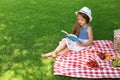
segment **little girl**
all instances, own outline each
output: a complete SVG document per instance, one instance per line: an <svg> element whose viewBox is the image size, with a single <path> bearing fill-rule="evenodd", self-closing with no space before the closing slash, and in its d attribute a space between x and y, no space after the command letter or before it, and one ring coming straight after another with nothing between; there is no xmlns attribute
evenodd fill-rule
<svg viewBox="0 0 120 80"><path fill-rule="evenodd" d="M91 11L88 7L84 7L82 8L78 11L75 12L75 13L77 16L77 20L74 26L73 27L72 34L76 35L82 43L78 42L75 42L67 38L63 38L62 41L61 40L58 46L54 51L44 54L40 55L43 57L48 57L46 58L53 57L58 57L56 56L64 54L66 53L70 50L75 51L79 51L83 49L88 49L93 42L93 38L92 27L89 25L87 24L91 21L92 21Z"/></svg>

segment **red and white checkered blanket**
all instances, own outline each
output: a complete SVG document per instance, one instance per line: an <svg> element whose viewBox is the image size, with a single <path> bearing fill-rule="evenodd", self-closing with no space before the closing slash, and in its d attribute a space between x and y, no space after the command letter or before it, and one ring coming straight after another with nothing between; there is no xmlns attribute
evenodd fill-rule
<svg viewBox="0 0 120 80"><path fill-rule="evenodd" d="M113 67L112 65L112 61L110 60L101 60L97 55L98 52L102 52L102 53L106 52L109 53L110 56L114 56L120 54L120 51L117 51L113 49L113 42L110 40L95 40L92 47L90 49L86 50L81 50L80 52L76 52L70 51L67 53L61 56L59 56L57 57L55 62L54 63L54 75L61 75L73 77L82 78L120 78L120 67ZM98 62L99 66L98 68L92 68L87 66L86 63L87 62L92 59L96 60Z"/></svg>

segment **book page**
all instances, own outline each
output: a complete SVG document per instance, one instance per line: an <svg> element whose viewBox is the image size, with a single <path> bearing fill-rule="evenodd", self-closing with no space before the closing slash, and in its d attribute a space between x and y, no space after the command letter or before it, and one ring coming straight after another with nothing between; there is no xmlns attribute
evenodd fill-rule
<svg viewBox="0 0 120 80"><path fill-rule="evenodd" d="M65 34L65 36L69 35L68 32L67 32L63 30L60 31Z"/></svg>
<svg viewBox="0 0 120 80"><path fill-rule="evenodd" d="M76 38L77 38L77 36L73 34L68 34L68 36L72 36Z"/></svg>

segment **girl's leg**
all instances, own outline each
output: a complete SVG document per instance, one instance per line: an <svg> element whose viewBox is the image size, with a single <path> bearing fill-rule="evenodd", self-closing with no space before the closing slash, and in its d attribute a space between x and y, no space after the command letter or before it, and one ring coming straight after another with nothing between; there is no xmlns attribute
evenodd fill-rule
<svg viewBox="0 0 120 80"><path fill-rule="evenodd" d="M40 55L43 57L56 57L57 53L58 53L62 50L67 47L66 42L65 38L64 40L63 38L62 40L55 50L51 52L44 54Z"/></svg>
<svg viewBox="0 0 120 80"><path fill-rule="evenodd" d="M68 52L69 50L67 46L66 48L62 50L58 53L57 52L57 56L63 55L64 54Z"/></svg>

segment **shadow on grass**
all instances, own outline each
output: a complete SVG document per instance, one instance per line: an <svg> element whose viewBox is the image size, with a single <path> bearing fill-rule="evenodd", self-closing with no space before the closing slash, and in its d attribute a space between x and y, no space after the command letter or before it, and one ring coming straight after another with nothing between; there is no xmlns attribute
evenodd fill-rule
<svg viewBox="0 0 120 80"><path fill-rule="evenodd" d="M9 50L5 48L8 48L7 45L0 51L1 52L3 53L0 53L0 80L6 80L6 79L10 80L8 79L13 80L15 79L20 80L22 79L27 80L44 80L49 78L52 76L52 72L51 74L53 60L46 59L42 59L40 56L40 54L35 51L29 50L21 49L14 47L15 48L10 47ZM17 47L17 44L16 45Z"/></svg>
<svg viewBox="0 0 120 80"><path fill-rule="evenodd" d="M0 28L1 33L0 38L0 80L45 80L52 79L53 77L53 65L54 59L50 60L51 59L45 59L41 58L40 54L43 52L47 51L42 49L46 47L44 43L42 43L43 39L45 42L45 37L38 38L38 36L31 37L27 38L33 33L29 33L29 35L22 35L19 37L17 36L21 34L12 34L11 36L11 32L7 31L7 27L3 24L0 26L1 30ZM49 44L47 47L52 45L53 44ZM6 32L7 33L2 33L2 32ZM47 39L46 40L47 42Z"/></svg>

